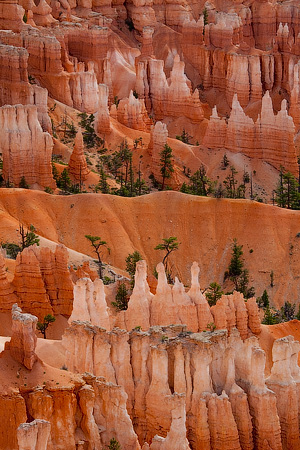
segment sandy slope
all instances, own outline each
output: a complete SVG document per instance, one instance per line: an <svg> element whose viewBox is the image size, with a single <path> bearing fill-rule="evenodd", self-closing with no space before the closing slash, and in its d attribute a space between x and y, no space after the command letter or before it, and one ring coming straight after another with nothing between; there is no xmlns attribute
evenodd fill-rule
<svg viewBox="0 0 300 450"><path fill-rule="evenodd" d="M92 254L88 241L84 238L85 234L99 235L108 242L111 249L110 255L104 254L104 260L118 267L124 268L126 255L135 250L139 250L146 259L152 272L154 265L162 259L164 253L153 250L163 237L176 236L181 243L180 248L171 258L174 270L185 283L189 284L189 268L194 259L200 263L202 288L213 281L221 282L230 259L232 239L237 238L239 243L244 245L244 255L251 277L255 282L257 295L261 295L263 289L267 288L270 295L277 305L288 299L294 302L300 295L299 276L299 266L300 238L296 237L300 230L300 213L245 200L235 200L203 198L172 192L157 193L132 199L100 194L85 194L65 197L46 194L42 192L16 189L0 189L0 240L16 240L19 220L28 226L32 222L40 235L55 242L61 242L80 253ZM274 270L274 288L270 287L270 271Z"/></svg>

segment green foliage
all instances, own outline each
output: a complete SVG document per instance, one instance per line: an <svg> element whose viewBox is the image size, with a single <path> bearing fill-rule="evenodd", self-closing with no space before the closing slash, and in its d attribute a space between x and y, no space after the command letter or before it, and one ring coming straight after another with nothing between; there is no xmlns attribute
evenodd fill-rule
<svg viewBox="0 0 300 450"><path fill-rule="evenodd" d="M108 450L121 450L121 447L118 441L114 438L113 437L110 441L110 443L108 447Z"/></svg>
<svg viewBox="0 0 300 450"><path fill-rule="evenodd" d="M164 148L160 153L160 172L162 176L162 188L160 189L164 190L165 184L165 180L170 178L171 177L174 170L172 158L173 154L172 153L172 149L167 145L169 144L165 144Z"/></svg>
<svg viewBox="0 0 300 450"><path fill-rule="evenodd" d="M13 259L17 259L16 258L18 254L21 250L21 248L18 244L12 243L8 243L10 242L4 243L2 241L1 246L2 248L6 249L7 256L8 256Z"/></svg>
<svg viewBox="0 0 300 450"><path fill-rule="evenodd" d="M7 252L7 255L13 259L16 259L18 253L22 251L26 248L30 246L35 244L39 246L40 239L39 238L35 233L35 227L32 225L30 225L29 229L25 230L24 226L21 224L19 225L19 229L18 231L21 239L21 243L19 244L12 243L8 242L2 242L1 244L2 248L5 248Z"/></svg>
<svg viewBox="0 0 300 450"><path fill-rule="evenodd" d="M120 145L119 150L114 152L112 155L105 155L101 156L101 161L97 164L100 169L100 176L102 180L100 179L99 187L102 191L107 189L107 186L102 178L106 178L104 171L104 165L120 184L120 188L112 188L110 191L111 194L127 197L132 197L142 195L148 193L149 189L144 181L141 177L141 170L138 171L138 176L136 179L133 165L132 156L133 156L132 152L129 148L127 141L125 139Z"/></svg>
<svg viewBox="0 0 300 450"><path fill-rule="evenodd" d="M126 261L126 270L129 274L131 278L131 287L133 290L135 280L134 280L136 268L136 263L141 260L142 260L142 256L141 255L138 251L134 251L133 253L128 255L126 258L125 263Z"/></svg>
<svg viewBox="0 0 300 450"><path fill-rule="evenodd" d="M119 101L118 96L114 96L114 98L113 102L116 106L117 109L120 101L120 99Z"/></svg>
<svg viewBox="0 0 300 450"><path fill-rule="evenodd" d="M182 141L182 142L187 144L191 144L190 140L192 139L192 135L191 137L188 132L184 131L186 130L184 128L181 135L177 135L176 138L178 140Z"/></svg>
<svg viewBox="0 0 300 450"><path fill-rule="evenodd" d="M250 182L250 176L248 172L246 171L244 171L243 178L243 183L246 184Z"/></svg>
<svg viewBox="0 0 300 450"><path fill-rule="evenodd" d="M213 322L209 322L211 323L208 323L206 327L208 331L209 330L211 332L215 331L216 327L215 323Z"/></svg>
<svg viewBox="0 0 300 450"><path fill-rule="evenodd" d="M272 325L278 323L279 323L278 316L277 318L277 313L270 309L270 307L268 306L265 311L264 317L262 321L262 323L268 325Z"/></svg>
<svg viewBox="0 0 300 450"><path fill-rule="evenodd" d="M83 133L83 139L84 143L88 149L90 148L99 147L104 145L104 140L98 137L95 132L93 123L94 125L95 116L92 114L88 115L88 114L84 112L77 115L81 118L79 125L85 130Z"/></svg>
<svg viewBox="0 0 300 450"><path fill-rule="evenodd" d="M103 279L103 283L104 285L108 285L114 282L114 280L108 276L104 276Z"/></svg>
<svg viewBox="0 0 300 450"><path fill-rule="evenodd" d="M257 297L256 301L257 301L259 307L262 308L268 308L270 306L269 303L269 298L268 294L266 290L264 290L262 295L261 297Z"/></svg>
<svg viewBox="0 0 300 450"><path fill-rule="evenodd" d="M162 262L163 262L166 272L167 277L169 282L173 282L172 276L170 271L168 267L168 259L171 253L178 249L179 247L179 243L177 237L171 236L171 237L162 239L163 242L157 245L154 249L157 250L162 250L166 252Z"/></svg>
<svg viewBox="0 0 300 450"><path fill-rule="evenodd" d="M86 239L90 242L96 254L97 254L99 271L99 276L102 281L103 277L103 271L102 262L101 247L105 247L110 254L110 249L107 245L107 242L103 240L99 236L85 235Z"/></svg>
<svg viewBox="0 0 300 450"><path fill-rule="evenodd" d="M97 192L99 191L104 194L108 194L110 193L110 189L109 185L107 181L107 176L102 166L101 165L100 172L100 179L98 184L96 185L95 190Z"/></svg>
<svg viewBox="0 0 300 450"><path fill-rule="evenodd" d="M181 188L181 192L188 193L192 195L207 196L214 192L216 183L212 181L208 178L206 174L206 170L203 163L198 170L190 177L190 184L183 183Z"/></svg>
<svg viewBox="0 0 300 450"><path fill-rule="evenodd" d="M230 166L230 173L225 179L223 182L225 189L227 199L228 198L236 198L236 189L237 181L235 177L237 173L237 171L234 166Z"/></svg>
<svg viewBox="0 0 300 450"><path fill-rule="evenodd" d="M205 293L206 298L210 306L211 306L215 305L218 299L220 299L224 292L219 284L215 282L212 282L209 286L208 290Z"/></svg>
<svg viewBox="0 0 300 450"><path fill-rule="evenodd" d="M281 306L280 312L281 322L286 322L295 319L295 313L296 305L294 304L289 303L291 302L286 301L282 307Z"/></svg>
<svg viewBox="0 0 300 450"><path fill-rule="evenodd" d="M49 314L45 316L43 322L37 322L37 328L43 335L44 339L46 339L46 331L50 324L56 321L55 317L50 314Z"/></svg>
<svg viewBox="0 0 300 450"><path fill-rule="evenodd" d="M59 179L59 174L57 169L53 161L52 162L52 174L54 179L56 183L56 185Z"/></svg>
<svg viewBox="0 0 300 450"><path fill-rule="evenodd" d="M121 283L118 287L117 292L115 299L115 302L112 302L112 304L118 311L127 310L129 298L127 289L125 283Z"/></svg>
<svg viewBox="0 0 300 450"><path fill-rule="evenodd" d="M224 170L229 166L229 162L230 163L226 153L223 156L221 163L221 168Z"/></svg>
<svg viewBox="0 0 300 450"><path fill-rule="evenodd" d="M62 172L57 181L57 186L63 190L65 192L70 192L72 189L72 183L70 178L69 173L67 168L64 168Z"/></svg>
<svg viewBox="0 0 300 450"><path fill-rule="evenodd" d="M255 292L253 287L248 288L249 280L249 271L244 268L244 261L242 257L243 255L242 245L238 245L236 239L234 239L232 249L232 255L230 263L228 269L224 275L224 280L229 279L234 283L236 291L243 293L245 298L250 298L254 296Z"/></svg>
<svg viewBox="0 0 300 450"><path fill-rule="evenodd" d="M27 16L25 11L23 17L23 22L26 23L27 23Z"/></svg>
<svg viewBox="0 0 300 450"><path fill-rule="evenodd" d="M38 236L35 234L36 228L31 224L29 228L25 232L24 226L20 223L19 229L19 233L21 237L21 251L25 248L35 244L39 247L40 240Z"/></svg>
<svg viewBox="0 0 300 450"><path fill-rule="evenodd" d="M34 76L33 76L29 74L28 76L28 80L31 85L36 84L36 80L35 80Z"/></svg>
<svg viewBox="0 0 300 450"><path fill-rule="evenodd" d="M139 97L139 96L137 92L136 91L136 90L133 91L133 95L137 100Z"/></svg>
<svg viewBox="0 0 300 450"><path fill-rule="evenodd" d="M48 186L46 186L44 190L44 192L48 193L49 194L53 194L53 192L54 192L52 188Z"/></svg>
<svg viewBox="0 0 300 450"><path fill-rule="evenodd" d="M300 201L299 184L296 178L289 172L284 173L283 167L281 167L279 180L277 188L275 192L275 199L277 206L284 208L293 209L300 209Z"/></svg>
<svg viewBox="0 0 300 450"><path fill-rule="evenodd" d="M29 189L29 186L24 176L22 176L19 184L19 187L25 189Z"/></svg>

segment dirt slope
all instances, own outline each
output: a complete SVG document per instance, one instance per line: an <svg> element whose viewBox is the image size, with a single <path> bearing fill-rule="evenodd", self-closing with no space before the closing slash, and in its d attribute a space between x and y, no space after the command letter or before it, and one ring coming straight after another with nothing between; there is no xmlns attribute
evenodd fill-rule
<svg viewBox="0 0 300 450"><path fill-rule="evenodd" d="M233 238L237 238L239 244L243 244L246 267L250 270L251 282L255 285L257 295L261 295L263 289L267 288L271 298L277 306L287 299L294 302L299 298L300 239L296 236L300 231L300 213L245 200L237 200L202 198L169 191L131 199L99 194L85 194L64 197L50 195L42 192L17 189L0 189L0 240L17 241L17 230L19 221L28 226L32 224L36 227L38 234L55 242L60 242L74 250L92 255L91 248L84 234L98 235L106 240L111 249L110 255L104 254L104 260L118 267L124 268L126 255L135 250L139 250L148 263L150 272L163 256L163 252L153 250L163 237L176 236L181 244L179 250L172 255L173 269L185 283L189 284L189 269L194 259L200 263L202 287L206 287L212 281L222 282L224 272L228 266L231 254L231 246ZM274 273L274 287L270 288L270 273L272 269Z"/></svg>

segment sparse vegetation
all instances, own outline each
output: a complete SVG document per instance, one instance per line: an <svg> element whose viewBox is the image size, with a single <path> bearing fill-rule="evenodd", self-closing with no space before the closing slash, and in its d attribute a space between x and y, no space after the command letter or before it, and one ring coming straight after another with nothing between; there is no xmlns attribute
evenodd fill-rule
<svg viewBox="0 0 300 450"><path fill-rule="evenodd" d="M232 255L228 270L224 273L224 281L229 278L234 284L236 291L243 293L244 297L247 298L254 297L255 293L254 287L248 287L249 281L249 273L248 269L244 268L244 261L242 257L243 255L243 246L238 244L236 239L234 238L232 248Z"/></svg>
<svg viewBox="0 0 300 450"><path fill-rule="evenodd" d="M117 292L115 299L115 300L112 304L118 311L127 310L128 306L129 297L127 288L126 287L125 283L121 283L118 287Z"/></svg>
<svg viewBox="0 0 300 450"><path fill-rule="evenodd" d="M88 115L88 114L84 112L77 115L79 116L81 120L80 120L79 124L84 130L83 135L83 139L84 143L88 149L96 147L100 147L104 145L104 140L98 137L95 132L94 125L95 116L92 114Z"/></svg>
<svg viewBox="0 0 300 450"><path fill-rule="evenodd" d="M133 253L128 255L126 258L125 263L126 261L126 270L129 274L131 279L131 288L133 289L135 281L134 278L135 277L136 265L138 261L142 260L142 256L141 255L138 251L134 251Z"/></svg>
<svg viewBox="0 0 300 450"><path fill-rule="evenodd" d="M168 281L173 284L173 279L172 277L170 268L168 266L168 259L171 253L179 249L179 243L177 237L171 236L171 237L162 239L163 242L157 245L154 249L157 250L162 250L166 252L162 262L165 268L166 273Z"/></svg>
<svg viewBox="0 0 300 450"><path fill-rule="evenodd" d="M108 450L121 450L121 447L118 441L114 438L113 437L110 441L110 443L108 447L107 446Z"/></svg>
<svg viewBox="0 0 300 450"><path fill-rule="evenodd" d="M99 236L85 235L86 239L90 242L97 256L99 270L98 268L99 273L99 277L102 281L103 277L103 267L101 251L101 247L105 247L109 254L111 249L107 246L107 242L103 240Z"/></svg>
<svg viewBox="0 0 300 450"><path fill-rule="evenodd" d="M46 339L46 331L50 324L56 321L55 317L50 314L49 314L45 316L43 322L37 322L37 328L43 335L44 339Z"/></svg>

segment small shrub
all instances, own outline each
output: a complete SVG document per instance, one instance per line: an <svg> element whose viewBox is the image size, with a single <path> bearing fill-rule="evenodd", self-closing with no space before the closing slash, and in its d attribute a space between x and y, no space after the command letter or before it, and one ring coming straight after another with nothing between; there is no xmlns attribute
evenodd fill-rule
<svg viewBox="0 0 300 450"><path fill-rule="evenodd" d="M206 327L207 329L208 330L212 332L215 331L216 327L217 326L213 323L215 322L210 322L212 323L208 323Z"/></svg>
<svg viewBox="0 0 300 450"><path fill-rule="evenodd" d="M44 192L48 193L49 194L53 194L53 192L54 192L52 188L48 186L46 186L44 190Z"/></svg>
<svg viewBox="0 0 300 450"><path fill-rule="evenodd" d="M19 184L19 187L25 189L29 189L29 186L24 176L22 176Z"/></svg>
<svg viewBox="0 0 300 450"><path fill-rule="evenodd" d="M113 437L110 441L110 443L108 447L108 450L121 450L121 447L118 441L114 438Z"/></svg>

